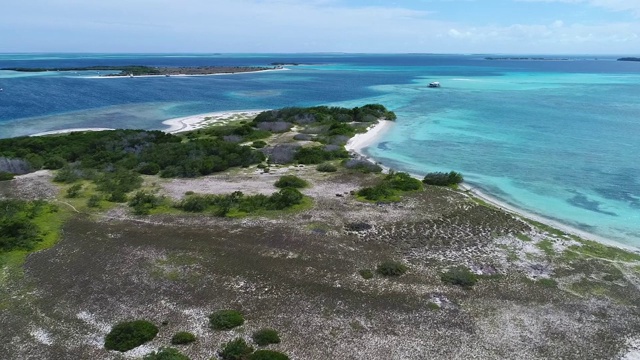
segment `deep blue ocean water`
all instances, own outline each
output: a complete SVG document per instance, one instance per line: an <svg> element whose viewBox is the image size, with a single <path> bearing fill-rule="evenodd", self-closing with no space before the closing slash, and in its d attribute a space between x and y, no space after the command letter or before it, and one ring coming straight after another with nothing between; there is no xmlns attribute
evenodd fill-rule
<svg viewBox="0 0 640 360"><path fill-rule="evenodd" d="M230 65L267 65L273 62L295 62L303 64L288 71L201 77L93 79L85 77L96 73L48 73L32 74L0 71L0 138L75 127L114 127L163 129L162 120L212 111L270 108L326 104L348 106L379 102L394 110L399 116L397 123L376 145L367 149L367 153L388 166L418 174L434 171L460 170L471 185L510 205L613 241L640 248L640 74L640 63L614 61L616 57L574 57L567 61L488 61L481 55L460 55L262 54L258 55L92 54L0 54L0 67L68 67L117 64L163 66ZM440 80L443 88L429 89L427 83Z"/></svg>

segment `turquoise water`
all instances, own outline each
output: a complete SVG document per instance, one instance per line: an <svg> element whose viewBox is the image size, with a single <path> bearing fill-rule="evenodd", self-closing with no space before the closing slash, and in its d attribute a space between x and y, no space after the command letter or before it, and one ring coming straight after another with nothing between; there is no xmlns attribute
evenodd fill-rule
<svg viewBox="0 0 640 360"><path fill-rule="evenodd" d="M399 115L397 123L379 142L365 151L389 167L418 174L434 171L460 170L471 185L512 206L619 243L640 247L640 114L640 63L620 63L612 59L575 58L570 61L486 61L482 56L426 55L267 54L253 55L141 55L61 54L15 55L0 55L0 68L16 66L79 66L125 64L162 66L233 65L267 65L273 62L296 62L304 64L281 72L190 78L92 79L81 73L23 74L0 70L0 138L74 127L116 127L162 129L162 120L205 112L325 104L356 106L371 102L384 103ZM427 87L430 81L440 81L444 87L435 90Z"/></svg>

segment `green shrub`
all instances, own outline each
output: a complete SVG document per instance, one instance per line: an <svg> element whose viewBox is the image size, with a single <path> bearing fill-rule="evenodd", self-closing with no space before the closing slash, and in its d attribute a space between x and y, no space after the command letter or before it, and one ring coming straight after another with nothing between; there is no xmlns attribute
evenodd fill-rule
<svg viewBox="0 0 640 360"><path fill-rule="evenodd" d="M172 348L161 347L156 353L155 351L144 356L142 360L189 360L191 359L176 349Z"/></svg>
<svg viewBox="0 0 640 360"><path fill-rule="evenodd" d="M44 168L46 169L53 170L57 170L62 168L66 163L65 159L59 156L52 156L54 157L47 158L44 162Z"/></svg>
<svg viewBox="0 0 640 360"><path fill-rule="evenodd" d="M158 207L162 202L163 198L155 195L151 193L144 191L138 191L132 198L129 202L129 206L134 209L134 214L139 215L149 215L150 211Z"/></svg>
<svg viewBox="0 0 640 360"><path fill-rule="evenodd" d="M105 348L109 350L115 350L123 352L133 349L155 338L159 330L153 323L143 320L137 320L135 321L125 322L115 325L107 335L105 339Z"/></svg>
<svg viewBox="0 0 640 360"><path fill-rule="evenodd" d="M0 199L0 253L7 251L20 250L24 250L29 251L34 249L38 243L44 240L38 226L37 218L45 215L54 211L54 207L43 201L4 200Z"/></svg>
<svg viewBox="0 0 640 360"><path fill-rule="evenodd" d="M392 189L402 191L414 191L422 189L422 184L419 180L412 177L407 173L401 172L390 172L385 178L385 180Z"/></svg>
<svg viewBox="0 0 640 360"><path fill-rule="evenodd" d="M289 360L288 356L280 352L271 350L258 350L252 354L248 357L248 360Z"/></svg>
<svg viewBox="0 0 640 360"><path fill-rule="evenodd" d="M255 148L263 148L267 146L267 143L265 141L259 140L258 141L254 141L251 146Z"/></svg>
<svg viewBox="0 0 640 360"><path fill-rule="evenodd" d="M379 264L376 270L377 273L383 276L389 277L394 276L400 276L406 273L409 267L399 262L393 261L386 261L380 264Z"/></svg>
<svg viewBox="0 0 640 360"><path fill-rule="evenodd" d="M190 196L185 199L180 203L179 207L184 210L190 212L202 212L208 208L210 204L206 197L202 196L194 195L195 196Z"/></svg>
<svg viewBox="0 0 640 360"><path fill-rule="evenodd" d="M280 179L276 181L274 185L279 188L303 188L308 186L308 182L294 175L286 175L281 177L280 178Z"/></svg>
<svg viewBox="0 0 640 360"><path fill-rule="evenodd" d="M222 349L218 353L222 360L247 360L248 356L252 354L254 349L247 344L245 340L241 338L238 338L223 345Z"/></svg>
<svg viewBox="0 0 640 360"><path fill-rule="evenodd" d="M359 273L363 279L370 279L374 277L374 273L371 270L367 269L363 269L359 271Z"/></svg>
<svg viewBox="0 0 640 360"><path fill-rule="evenodd" d="M268 209L273 210L282 210L301 203L304 197L297 189L291 188L284 188L279 191L271 195L269 199Z"/></svg>
<svg viewBox="0 0 640 360"><path fill-rule="evenodd" d="M383 183L372 187L368 187L358 190L357 195L363 197L367 200L374 201L381 201L391 199L396 195L396 192L390 187L385 183Z"/></svg>
<svg viewBox="0 0 640 360"><path fill-rule="evenodd" d="M446 284L455 285L460 286L466 288L470 288L477 283L477 275L473 273L468 269L464 267L456 267L445 272L441 274L441 281Z"/></svg>
<svg viewBox="0 0 640 360"><path fill-rule="evenodd" d="M325 163L318 165L316 168L317 171L322 172L335 172L338 170L337 167L331 164L327 163Z"/></svg>
<svg viewBox="0 0 640 360"><path fill-rule="evenodd" d="M145 163L139 166L138 171L139 173L147 175L155 175L159 173L161 169L159 165L155 163L151 162L153 163Z"/></svg>
<svg viewBox="0 0 640 360"><path fill-rule="evenodd" d="M327 151L322 147L303 147L298 150L294 156L294 158L298 163L303 164L319 164L330 160L348 158L349 156L348 152L342 148L335 150L331 151Z"/></svg>
<svg viewBox="0 0 640 360"><path fill-rule="evenodd" d="M82 184L75 184L73 185L67 189L66 193L66 197L69 198L75 198L79 196L82 189Z"/></svg>
<svg viewBox="0 0 640 360"><path fill-rule="evenodd" d="M91 195L87 201L87 206L91 208L96 208L100 207L100 203L102 199L99 195Z"/></svg>
<svg viewBox="0 0 640 360"><path fill-rule="evenodd" d="M171 343L174 345L182 345L191 343L196 341L196 339L195 335L189 332L177 332L171 339Z"/></svg>
<svg viewBox="0 0 640 360"><path fill-rule="evenodd" d="M452 171L448 173L439 172L429 173L423 178L423 183L430 185L443 186L447 186L456 185L463 182L463 176L459 173Z"/></svg>
<svg viewBox="0 0 640 360"><path fill-rule="evenodd" d="M210 315L209 318L211 328L218 330L229 330L236 327L240 326L244 324L244 320L243 316L239 311L233 310L220 310Z"/></svg>
<svg viewBox="0 0 640 360"><path fill-rule="evenodd" d="M558 284L556 280L548 278L542 278L537 281L537 283L545 287L554 288L556 288Z"/></svg>
<svg viewBox="0 0 640 360"><path fill-rule="evenodd" d="M6 181L14 179L14 174L7 172L0 172L0 181Z"/></svg>
<svg viewBox="0 0 640 360"><path fill-rule="evenodd" d="M264 328L253 333L252 338L255 343L259 346L265 346L271 344L277 344L281 342L278 334L276 330L268 328Z"/></svg>

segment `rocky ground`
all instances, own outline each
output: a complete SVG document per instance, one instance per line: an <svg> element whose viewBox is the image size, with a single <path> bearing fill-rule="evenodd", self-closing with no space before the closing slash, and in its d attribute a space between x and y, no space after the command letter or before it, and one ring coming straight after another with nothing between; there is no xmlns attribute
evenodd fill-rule
<svg viewBox="0 0 640 360"><path fill-rule="evenodd" d="M194 180L146 180L160 192L178 200L185 192L222 193L239 190L249 193L273 193L273 183L282 173L295 173L313 183L304 193L314 198L314 207L298 213L285 212L262 217L225 219L202 215L159 215L133 217L125 206L99 214L77 214L64 226L62 240L53 248L29 255L21 274L2 277L0 352L12 359L110 359L135 358L166 345L176 331L191 331L199 337L197 343L179 348L193 359L214 359L221 343L238 336L248 338L254 330L267 326L279 330L283 342L271 347L289 354L292 359L610 359L635 357L640 331L640 261L604 252L600 258L580 249L585 245L575 237L529 224L525 220L481 204L466 193L435 187L407 196L400 203L378 204L360 202L348 193L373 179L369 176L349 173L322 174L309 167L283 167L265 175L253 168ZM157 339L125 354L103 350L104 337L114 323L139 317L162 325ZM56 190L45 172L1 186L3 195L52 198ZM244 326L228 332L209 330L206 316L217 309L241 309L247 320ZM467 289L441 283L440 272L460 264L483 276L475 287ZM392 258L408 265L409 272L402 277L365 279L358 273Z"/></svg>

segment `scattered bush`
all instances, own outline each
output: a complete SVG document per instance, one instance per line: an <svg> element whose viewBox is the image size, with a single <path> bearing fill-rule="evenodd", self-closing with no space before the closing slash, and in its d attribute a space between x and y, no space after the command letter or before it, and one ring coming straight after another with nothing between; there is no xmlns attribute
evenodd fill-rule
<svg viewBox="0 0 640 360"><path fill-rule="evenodd" d="M294 175L287 175L280 177L280 179L276 181L274 185L279 188L304 188L308 186L308 182Z"/></svg>
<svg viewBox="0 0 640 360"><path fill-rule="evenodd" d="M248 360L289 360L289 357L283 353L277 351L269 350L258 350L252 354L248 357Z"/></svg>
<svg viewBox="0 0 640 360"><path fill-rule="evenodd" d="M267 143L265 141L259 140L258 141L254 141L251 146L255 148L263 148L267 146Z"/></svg>
<svg viewBox="0 0 640 360"><path fill-rule="evenodd" d="M361 159L351 159L343 161L342 165L346 168L358 171L364 173L379 173L383 171L382 167L367 160Z"/></svg>
<svg viewBox="0 0 640 360"><path fill-rule="evenodd" d="M412 177L407 173L401 172L390 172L385 178L385 182L387 182L391 188L395 190L406 191L414 191L422 189L422 184L419 180Z"/></svg>
<svg viewBox="0 0 640 360"><path fill-rule="evenodd" d="M135 321L125 322L115 325L105 338L105 348L109 350L115 350L125 352L141 345L155 338L159 330L153 323L143 320L137 320Z"/></svg>
<svg viewBox="0 0 640 360"><path fill-rule="evenodd" d="M148 175L155 175L159 173L161 169L159 165L155 163L144 163L139 166L137 171L141 174Z"/></svg>
<svg viewBox="0 0 640 360"><path fill-rule="evenodd" d="M79 196L82 189L82 184L75 184L73 185L67 189L66 193L66 197L69 198L75 198Z"/></svg>
<svg viewBox="0 0 640 360"><path fill-rule="evenodd" d="M220 310L210 315L209 318L210 326L215 330L229 330L244 324L244 320L243 315L239 312L235 310Z"/></svg>
<svg viewBox="0 0 640 360"><path fill-rule="evenodd" d="M422 185L420 181L411 177L408 173L398 172L391 172L383 178L380 184L372 187L363 188L357 192L358 195L370 201L382 201L397 200L397 198L402 192L422 190Z"/></svg>
<svg viewBox="0 0 640 360"><path fill-rule="evenodd" d="M337 167L329 163L325 163L318 165L316 168L317 171L322 172L335 172L338 170Z"/></svg>
<svg viewBox="0 0 640 360"><path fill-rule="evenodd" d="M54 211L53 206L43 201L4 200L0 200L0 253L7 251L20 250L33 250L37 244L42 241L42 236L35 220L42 215Z"/></svg>
<svg viewBox="0 0 640 360"><path fill-rule="evenodd" d="M359 273L362 278L367 280L372 278L374 277L374 273L371 270L367 269L363 269L359 271Z"/></svg>
<svg viewBox="0 0 640 360"><path fill-rule="evenodd" d="M452 171L448 173L439 172L429 173L423 178L423 183L430 185L443 186L448 186L460 184L463 180L463 176L459 173Z"/></svg>
<svg viewBox="0 0 640 360"><path fill-rule="evenodd" d="M0 181L6 181L14 179L14 174L6 172L0 172Z"/></svg>
<svg viewBox="0 0 640 360"><path fill-rule="evenodd" d="M259 346L265 346L271 344L277 344L281 342L277 331L273 329L266 328L257 331L253 333L252 338L255 343Z"/></svg>
<svg viewBox="0 0 640 360"><path fill-rule="evenodd" d="M312 147L300 148L295 154L294 158L298 163L303 164L319 164L328 161L336 159L348 158L349 156L348 152L342 147L336 150L330 151L326 151L323 147L318 146Z"/></svg>
<svg viewBox="0 0 640 360"><path fill-rule="evenodd" d="M379 264L376 270L377 273L385 277L400 276L406 273L408 269L407 266L399 262L393 261L386 261L380 264Z"/></svg>
<svg viewBox="0 0 640 360"><path fill-rule="evenodd" d="M144 191L138 191L132 198L129 202L129 206L134 209L134 214L139 215L149 215L150 211L156 208L161 204L164 199L151 193Z"/></svg>
<svg viewBox="0 0 640 360"><path fill-rule="evenodd" d="M174 334L172 338L171 339L171 343L174 345L180 345L189 344L196 341L196 339L195 335L189 332L179 332L175 334Z"/></svg>
<svg viewBox="0 0 640 360"><path fill-rule="evenodd" d="M466 288L470 288L477 283L477 275L473 273L468 269L464 267L458 267L449 270L441 274L441 281L446 284L460 286Z"/></svg>
<svg viewBox="0 0 640 360"><path fill-rule="evenodd" d="M102 199L99 195L91 195L87 201L87 206L91 208L96 208L100 207L100 203Z"/></svg>
<svg viewBox="0 0 640 360"><path fill-rule="evenodd" d="M236 339L228 342L229 343L224 344L222 348L218 353L222 360L247 360L248 356L252 354L254 349L247 344L245 340L241 338Z"/></svg>
<svg viewBox="0 0 640 360"><path fill-rule="evenodd" d="M156 353L155 351L144 356L142 360L189 360L191 359L176 349L172 348L161 347Z"/></svg>

